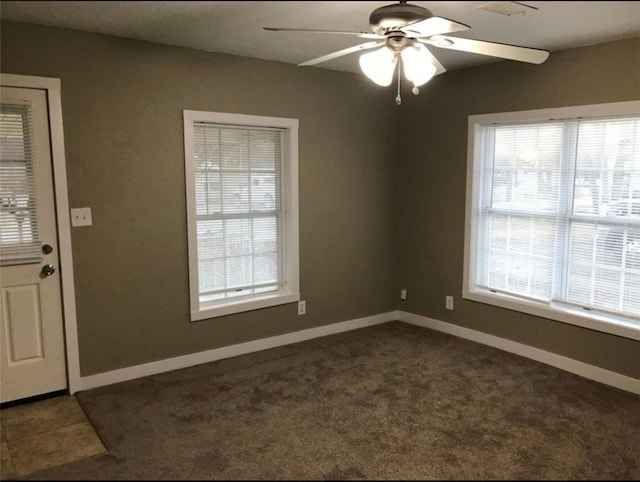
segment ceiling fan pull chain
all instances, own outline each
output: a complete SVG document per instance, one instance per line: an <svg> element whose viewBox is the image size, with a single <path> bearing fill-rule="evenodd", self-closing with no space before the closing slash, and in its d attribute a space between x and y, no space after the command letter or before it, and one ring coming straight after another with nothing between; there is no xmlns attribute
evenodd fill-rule
<svg viewBox="0 0 640 482"><path fill-rule="evenodd" d="M400 65L402 61L400 57L398 57L397 68L397 95L395 99L395 101L398 106L401 105L402 100L401 97L400 92L400 88L401 78L400 80L401 74L401 65Z"/></svg>

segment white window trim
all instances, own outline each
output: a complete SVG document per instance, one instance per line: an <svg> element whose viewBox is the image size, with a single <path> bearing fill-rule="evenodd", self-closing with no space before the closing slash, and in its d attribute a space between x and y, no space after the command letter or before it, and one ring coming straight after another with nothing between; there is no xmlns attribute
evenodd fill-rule
<svg viewBox="0 0 640 482"><path fill-rule="evenodd" d="M492 123L533 122L557 119L635 115L640 114L640 101L629 101L593 105L474 115L468 117L468 146L466 200L464 264L462 296L466 299L513 310L586 328L640 341L640 327L624 318L572 308L560 304L525 300L518 297L497 293L475 286L477 259L477 248L478 220L478 195L480 187L480 177L474 166L474 159L479 157L475 140L480 125Z"/></svg>
<svg viewBox="0 0 640 482"><path fill-rule="evenodd" d="M201 111L185 110L183 114L184 127L187 212L188 247L190 297L190 321L196 321L299 301L299 256L298 221L298 119L293 119ZM284 287L278 291L258 294L212 302L201 305L199 299L199 291L195 191L195 177L193 159L193 122L207 122L237 126L275 127L285 129L285 148L288 162L282 164L282 175L284 218Z"/></svg>

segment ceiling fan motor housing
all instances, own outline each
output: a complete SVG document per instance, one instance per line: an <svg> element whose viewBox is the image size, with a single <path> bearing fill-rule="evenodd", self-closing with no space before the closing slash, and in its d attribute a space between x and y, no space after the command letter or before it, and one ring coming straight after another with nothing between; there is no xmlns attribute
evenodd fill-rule
<svg viewBox="0 0 640 482"><path fill-rule="evenodd" d="M401 3L384 6L378 8L371 13L369 21L371 27L374 32L380 35L384 35L388 32L397 30L402 27L433 17L432 12L423 7L402 2Z"/></svg>

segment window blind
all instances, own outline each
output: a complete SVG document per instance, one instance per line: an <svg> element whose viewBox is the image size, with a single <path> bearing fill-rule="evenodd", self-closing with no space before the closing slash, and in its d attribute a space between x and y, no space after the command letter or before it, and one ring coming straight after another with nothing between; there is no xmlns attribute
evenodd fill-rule
<svg viewBox="0 0 640 482"><path fill-rule="evenodd" d="M7 265L39 262L42 258L41 245L38 235L38 227L36 205L36 189L34 165L31 112L30 107L23 105L0 104L0 265Z"/></svg>
<svg viewBox="0 0 640 482"><path fill-rule="evenodd" d="M201 303L215 300L277 290L283 285L283 257L281 168L283 151L283 129L237 127L199 122L194 122L194 158L199 290Z"/></svg>
<svg viewBox="0 0 640 482"><path fill-rule="evenodd" d="M569 250L565 299L571 303L619 313L640 316L640 119L618 119L614 120L587 120L579 123L575 164L573 213L568 230Z"/></svg>
<svg viewBox="0 0 640 482"><path fill-rule="evenodd" d="M503 125L485 125L480 127L480 169L477 285L493 291L544 302L564 304L623 315L640 316L640 118L608 118L604 119L569 120Z"/></svg>

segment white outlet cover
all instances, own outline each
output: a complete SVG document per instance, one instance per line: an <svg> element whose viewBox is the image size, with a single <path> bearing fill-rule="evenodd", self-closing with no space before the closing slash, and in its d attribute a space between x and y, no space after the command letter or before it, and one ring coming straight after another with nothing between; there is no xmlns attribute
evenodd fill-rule
<svg viewBox="0 0 640 482"><path fill-rule="evenodd" d="M71 224L73 227L90 226L92 225L92 221L91 208L86 207L84 208L75 208L71 209Z"/></svg>
<svg viewBox="0 0 640 482"><path fill-rule="evenodd" d="M453 296L446 296L446 309L451 310L455 309L454 308L454 301Z"/></svg>

